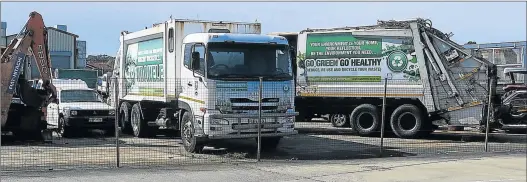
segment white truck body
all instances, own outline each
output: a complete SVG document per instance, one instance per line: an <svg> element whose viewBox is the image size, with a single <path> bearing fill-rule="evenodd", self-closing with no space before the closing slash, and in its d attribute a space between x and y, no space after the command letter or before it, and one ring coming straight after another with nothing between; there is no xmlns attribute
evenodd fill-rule
<svg viewBox="0 0 527 182"><path fill-rule="evenodd" d="M109 100L115 100L115 91L118 90L118 101L110 101L119 111L122 128L128 128L138 137L144 136L137 123L146 123L142 127L149 127L149 133L158 129L174 129L183 132L186 126L181 120L187 112L192 115L192 137L201 140L239 138L253 138L257 136L258 98L259 78L254 75L246 75L234 71L236 66L258 68L256 64L270 65L283 71L286 76L276 77L272 71L258 76L271 77L263 79L262 137L278 138L282 136L296 134L293 121L295 114L294 107L293 79L287 41L284 37L260 35L260 23L250 23L186 20L170 20L164 23L157 24L150 28L131 33L123 32L121 39L121 47L116 58L113 75L117 78L117 83L111 81L113 86L118 85L118 89L112 88ZM195 61L191 54L199 51L200 69L192 68ZM201 149L185 144L185 148L190 152ZM142 116L140 121L129 116L140 112ZM215 64L224 66L225 70L218 71ZM259 56L264 60L258 61ZM134 107L141 108L134 111ZM224 55L232 57L222 57Z"/></svg>
<svg viewBox="0 0 527 182"><path fill-rule="evenodd" d="M329 114L334 126L342 127L347 124L362 134L372 134L380 131L380 115L373 114L370 124L360 127L362 113L380 113L384 91L384 81L388 76L387 93L387 123L399 137L415 137L423 133L430 133L437 125L472 126L482 124L484 107L488 102L489 94L488 79L496 76L486 74L488 70L492 70L496 67L487 60L473 56L461 46L449 40L448 36L433 28L424 20L419 19L411 21L380 21L378 25L321 29L307 29L296 34L286 33L271 33L275 35L282 35L290 40L296 40L296 98L297 110L301 116L296 121L311 118L316 114ZM405 130L401 125L403 113L413 113L415 124ZM339 120L344 117L347 121Z"/></svg>

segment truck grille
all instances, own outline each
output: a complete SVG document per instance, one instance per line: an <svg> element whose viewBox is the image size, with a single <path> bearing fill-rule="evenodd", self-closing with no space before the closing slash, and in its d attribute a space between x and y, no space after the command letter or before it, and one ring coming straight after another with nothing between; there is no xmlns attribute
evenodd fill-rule
<svg viewBox="0 0 527 182"><path fill-rule="evenodd" d="M107 110L77 110L77 116L107 116L109 115L109 111Z"/></svg>
<svg viewBox="0 0 527 182"><path fill-rule="evenodd" d="M257 106L232 106L232 110L257 110L260 108ZM277 106L262 106L262 110L276 110L277 108Z"/></svg>
<svg viewBox="0 0 527 182"><path fill-rule="evenodd" d="M230 99L231 103L258 103L258 101L254 101L246 98L232 98ZM263 98L262 101L262 103L268 102L269 103L275 103L279 102L279 98Z"/></svg>
<svg viewBox="0 0 527 182"><path fill-rule="evenodd" d="M232 104L238 104L242 105L246 104L250 104L250 106L232 106L232 110L235 111L254 111L259 109L258 105L254 104L259 102L245 98L231 98L230 100ZM276 105L279 101L279 98L263 98L262 101L262 103L267 103L265 104L272 103L276 103ZM273 106L265 105L267 106L262 106L262 110L274 110L278 109L278 106Z"/></svg>

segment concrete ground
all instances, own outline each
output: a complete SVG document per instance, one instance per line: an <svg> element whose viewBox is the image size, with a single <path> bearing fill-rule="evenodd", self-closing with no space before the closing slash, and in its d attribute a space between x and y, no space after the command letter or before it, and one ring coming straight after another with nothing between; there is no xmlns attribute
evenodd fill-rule
<svg viewBox="0 0 527 182"><path fill-rule="evenodd" d="M89 136L78 138L57 138L50 144L14 143L2 143L0 154L2 171L52 170L90 168L111 168L116 166L117 154L115 138L97 135ZM251 162L256 160L256 144L254 140L223 141L207 147L202 154L192 154L185 152L178 137L160 137L146 139L124 136L119 139L119 161L121 166L130 167L174 166L192 164L214 164L244 162ZM267 162L296 161L347 160L378 158L380 151L380 137L362 137L339 131L344 129L335 129L328 123L313 123L297 123L297 128L301 134L284 138L275 152L262 152L262 160ZM484 154L485 147L482 134L467 134L436 132L431 137L424 139L403 139L392 137L385 138L383 144L384 148L383 153L385 157L435 156L436 157L462 155ZM488 146L489 152L510 153L525 153L527 149L526 135L509 135L500 138L492 137Z"/></svg>
<svg viewBox="0 0 527 182"><path fill-rule="evenodd" d="M230 181L234 182L267 181L300 181L304 182L357 181L363 182L370 181L382 182L387 181L411 181L420 182L425 181L429 182L442 181L461 181L470 182L483 181L526 182L526 154L514 154L510 155L478 155L459 157L426 157L386 158L346 160L270 162L234 164L198 165L163 168L137 169L127 168L100 170L74 170L43 172L2 173L1 181L37 181L41 182L102 181L124 181L128 182L139 181L154 181L158 182L167 181Z"/></svg>

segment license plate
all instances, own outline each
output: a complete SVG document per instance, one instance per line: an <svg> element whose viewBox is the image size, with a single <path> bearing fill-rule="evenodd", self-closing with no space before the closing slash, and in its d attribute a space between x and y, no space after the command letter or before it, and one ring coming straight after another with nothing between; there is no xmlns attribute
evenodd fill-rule
<svg viewBox="0 0 527 182"><path fill-rule="evenodd" d="M249 119L248 122L250 124L258 124L259 120L260 119ZM261 120L261 123L265 123L265 119L263 117Z"/></svg>
<svg viewBox="0 0 527 182"><path fill-rule="evenodd" d="M102 122L102 118L89 118L89 122Z"/></svg>

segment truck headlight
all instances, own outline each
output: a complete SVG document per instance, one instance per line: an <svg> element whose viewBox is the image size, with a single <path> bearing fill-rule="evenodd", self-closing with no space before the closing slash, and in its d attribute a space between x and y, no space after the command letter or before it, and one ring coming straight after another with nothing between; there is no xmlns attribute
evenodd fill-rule
<svg viewBox="0 0 527 182"><path fill-rule="evenodd" d="M110 110L109 113L109 115L115 115L115 110Z"/></svg>
<svg viewBox="0 0 527 182"><path fill-rule="evenodd" d="M77 111L73 110L74 111L70 111L70 115L74 116L77 115Z"/></svg>
<svg viewBox="0 0 527 182"><path fill-rule="evenodd" d="M218 99L217 98L216 103L215 109L219 110L221 112L232 112L232 103L228 100L222 99Z"/></svg>

